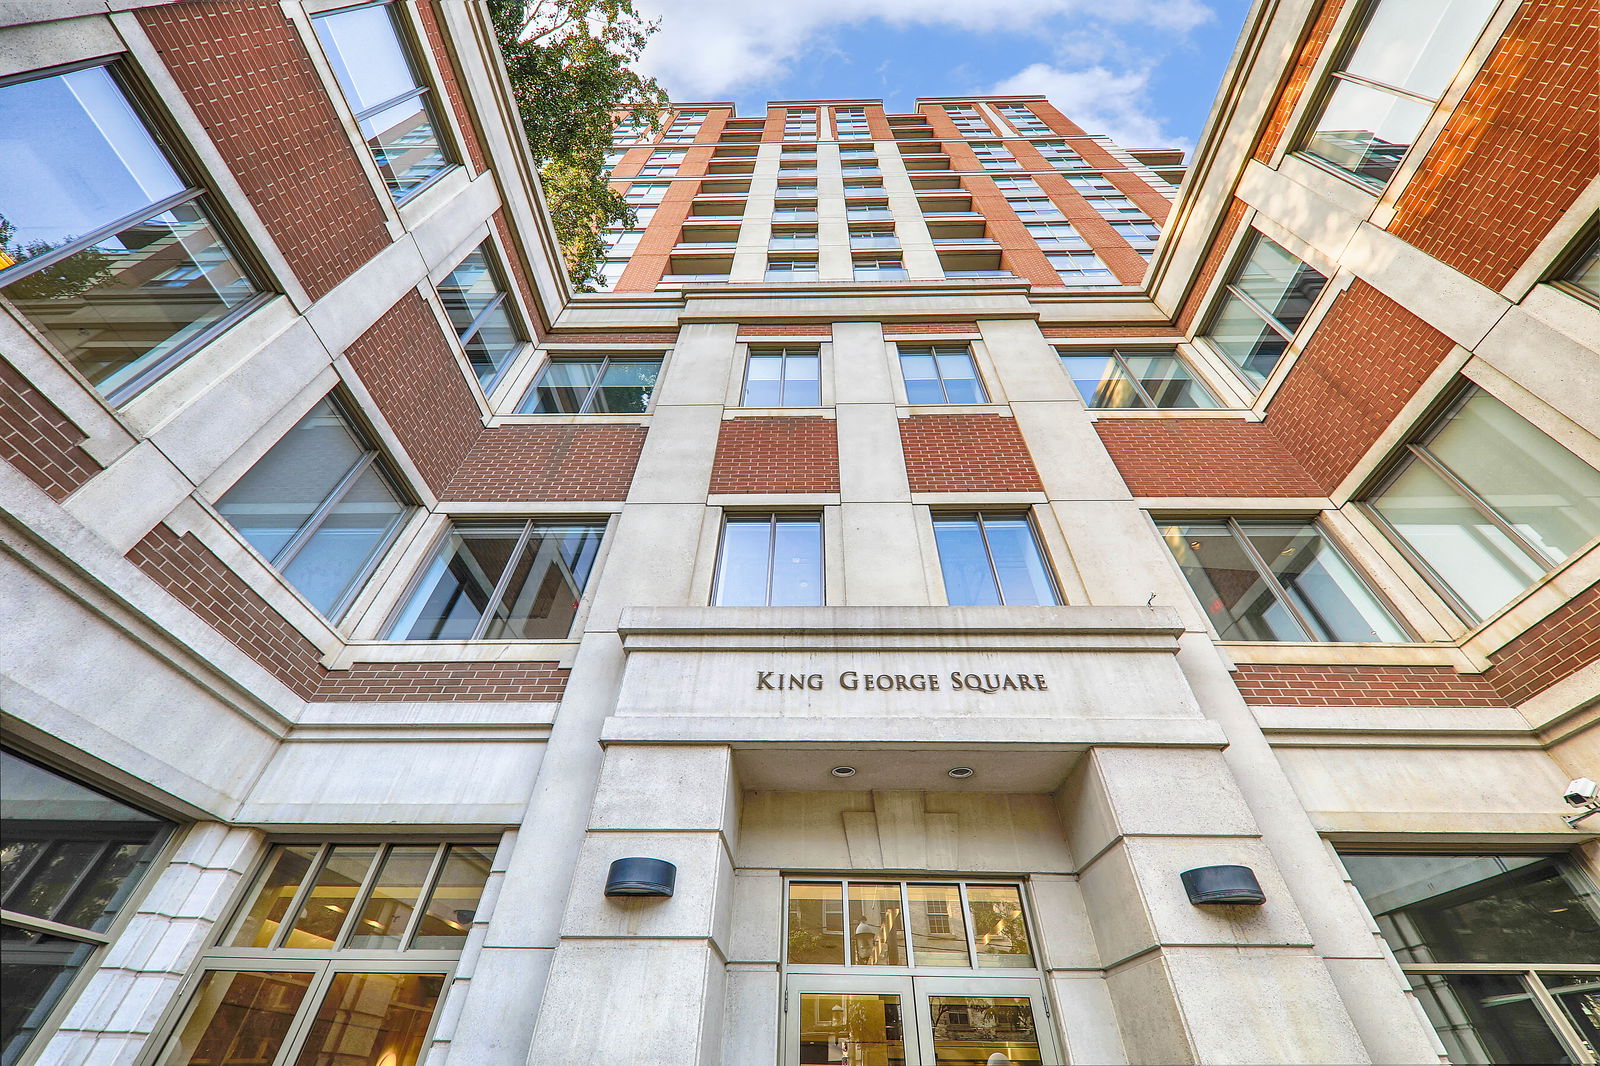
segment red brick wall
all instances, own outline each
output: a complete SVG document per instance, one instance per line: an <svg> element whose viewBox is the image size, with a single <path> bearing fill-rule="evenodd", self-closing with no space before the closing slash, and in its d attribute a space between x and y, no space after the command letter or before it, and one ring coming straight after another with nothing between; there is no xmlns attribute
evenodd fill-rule
<svg viewBox="0 0 1600 1066"><path fill-rule="evenodd" d="M1600 27L1594 0L1532 0L1524 4L1463 98L1397 204L1390 230L1421 250L1495 289L1505 284L1600 170Z"/></svg>
<svg viewBox="0 0 1600 1066"><path fill-rule="evenodd" d="M1115 323L1113 324L1046 326L1041 327L1041 334L1048 339L1080 339L1134 337L1171 337L1175 340L1182 339L1183 333L1165 324L1153 323L1148 325L1132 323Z"/></svg>
<svg viewBox="0 0 1600 1066"><path fill-rule="evenodd" d="M1263 130L1255 147L1254 158L1269 164L1287 129L1290 118L1309 82L1313 71L1329 38L1343 5L1343 0L1325 0L1304 36L1295 62L1286 77L1267 125Z"/></svg>
<svg viewBox="0 0 1600 1066"><path fill-rule="evenodd" d="M1159 192L1138 175L1128 171L1107 173L1107 180L1121 190L1131 200L1156 222L1165 224L1173 204L1163 193Z"/></svg>
<svg viewBox="0 0 1600 1066"><path fill-rule="evenodd" d="M669 270L671 250L679 241L683 222L690 212L693 200L699 189L699 183L690 181L672 181L613 290L620 292L652 292ZM640 180L647 182L669 180L649 178Z"/></svg>
<svg viewBox="0 0 1600 1066"><path fill-rule="evenodd" d="M537 298L524 265L523 259L519 252L525 245L513 239L509 226L502 209L497 209L492 216L492 221L509 265L513 281L533 319L529 324L535 341L545 336L549 327L546 310ZM537 242L530 242L530 246L537 247Z"/></svg>
<svg viewBox="0 0 1600 1066"><path fill-rule="evenodd" d="M882 323L884 334L891 336L931 335L943 334L976 334L980 332L976 322L911 322L891 321Z"/></svg>
<svg viewBox="0 0 1600 1066"><path fill-rule="evenodd" d="M87 436L63 412L8 362L0 359L0 456L58 501L73 493L103 468L80 446Z"/></svg>
<svg viewBox="0 0 1600 1066"><path fill-rule="evenodd" d="M1103 262L1123 284L1139 284L1149 265L1111 225L1069 182L1067 176L1060 174L1035 175L1037 182ZM1053 284L1060 286L1061 282L1052 268L1051 274L1058 278ZM1156 218L1165 219L1164 209Z"/></svg>
<svg viewBox="0 0 1600 1066"><path fill-rule="evenodd" d="M1087 132L1072 121L1046 99L1026 100L1026 104L1035 116L1057 134L1065 137L1082 136ZM1115 165L1113 162L1103 165Z"/></svg>
<svg viewBox="0 0 1600 1066"><path fill-rule="evenodd" d="M383 212L335 110L298 37L274 0L209 0L205 3L169 4L140 8L134 13L289 265L312 298L319 298L390 243Z"/></svg>
<svg viewBox="0 0 1600 1066"><path fill-rule="evenodd" d="M738 339L769 338L775 337L779 338L792 336L812 338L831 337L831 322L788 325L739 325L738 330Z"/></svg>
<svg viewBox="0 0 1600 1066"><path fill-rule="evenodd" d="M1227 258L1230 246L1243 222L1247 207L1243 201L1235 199L1223 219L1212 243L1212 251L1196 275L1174 320L1180 329L1187 330L1194 324L1207 292Z"/></svg>
<svg viewBox="0 0 1600 1066"><path fill-rule="evenodd" d="M434 314L414 290L403 297L348 348L346 354L408 454L435 493L441 492L483 431L482 417L456 357Z"/></svg>
<svg viewBox="0 0 1600 1066"><path fill-rule="evenodd" d="M1014 420L997 414L966 414L962 415L927 415L900 419L899 427L911 491L915 492L1041 491L1043 487L1026 444Z"/></svg>
<svg viewBox="0 0 1600 1066"><path fill-rule="evenodd" d="M552 333L543 338L545 344L627 344L671 346L677 342L677 334L668 332L640 333L618 332L594 332L571 331Z"/></svg>
<svg viewBox="0 0 1600 1066"><path fill-rule="evenodd" d="M796 417L744 417L722 421L711 474L710 492L714 494L749 493L835 493L839 491L838 443L833 420L822 418Z"/></svg>
<svg viewBox="0 0 1600 1066"><path fill-rule="evenodd" d="M1295 456L1261 423L1213 419L1158 419L1122 420L1104 419L1094 423L1098 434L1134 496L1296 497L1324 495L1322 488Z"/></svg>
<svg viewBox="0 0 1600 1066"><path fill-rule="evenodd" d="M322 665L319 649L192 534L178 535L162 524L145 536L126 557L180 602L303 699L338 701L559 701L568 672L552 662L452 662L360 664L346 671L330 671Z"/></svg>
<svg viewBox="0 0 1600 1066"><path fill-rule="evenodd" d="M1337 297L1270 404L1264 425L1300 461L1325 492L1331 490L1354 466L1453 348L1452 340L1359 279Z"/></svg>
<svg viewBox="0 0 1600 1066"><path fill-rule="evenodd" d="M1233 678L1246 702L1258 705L1303 706L1392 706L1501 707L1508 702L1480 675L1460 674L1445 666L1308 665L1240 664Z"/></svg>
<svg viewBox="0 0 1600 1066"><path fill-rule="evenodd" d="M428 0L415 6L427 39L427 43L441 72L442 89L461 131L474 173L485 170L485 158L471 114L467 106L453 60L447 47L437 11L438 0Z"/></svg>
<svg viewBox="0 0 1600 1066"><path fill-rule="evenodd" d="M563 501L590 500L621 501L626 497L645 437L645 427L632 424L601 424L593 425L507 425L485 430L465 457L440 497L462 501Z"/></svg>
<svg viewBox="0 0 1600 1066"><path fill-rule="evenodd" d="M1516 705L1600 659L1600 585L1592 585L1500 650L1492 657L1494 665L1483 675L1508 702Z"/></svg>

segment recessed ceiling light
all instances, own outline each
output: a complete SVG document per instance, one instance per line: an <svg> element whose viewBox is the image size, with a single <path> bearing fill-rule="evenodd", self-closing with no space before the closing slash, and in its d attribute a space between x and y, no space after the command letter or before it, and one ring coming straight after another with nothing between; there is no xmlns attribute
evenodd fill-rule
<svg viewBox="0 0 1600 1066"><path fill-rule="evenodd" d="M947 774L952 778L959 780L964 780L973 777L976 771L973 768L966 766L959 766L951 768Z"/></svg>
<svg viewBox="0 0 1600 1066"><path fill-rule="evenodd" d="M854 767L848 766L836 766L830 770L831 775L837 778L849 778L855 775L857 771Z"/></svg>

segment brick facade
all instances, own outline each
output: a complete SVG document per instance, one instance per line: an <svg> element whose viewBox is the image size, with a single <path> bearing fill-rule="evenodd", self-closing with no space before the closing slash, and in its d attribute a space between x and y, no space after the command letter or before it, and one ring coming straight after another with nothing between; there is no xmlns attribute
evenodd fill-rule
<svg viewBox="0 0 1600 1066"><path fill-rule="evenodd" d="M427 44L440 71L441 88L460 130L474 173L482 172L485 168L485 158L473 120L471 109L467 107L462 87L439 24L438 0L426 0L414 6L427 39Z"/></svg>
<svg viewBox="0 0 1600 1066"><path fill-rule="evenodd" d="M1342 9L1344 0L1323 0L1301 43L1297 58L1287 74L1267 123L1260 134L1253 154L1255 159L1270 164L1287 130L1290 119L1309 83L1314 70Z"/></svg>
<svg viewBox="0 0 1600 1066"><path fill-rule="evenodd" d="M87 436L75 423L8 362L0 359L0 456L56 500L64 499L79 488L103 468L81 446Z"/></svg>
<svg viewBox="0 0 1600 1066"><path fill-rule="evenodd" d="M832 338L832 323L805 323L790 325L770 325L752 324L738 326L738 340L764 338L802 337L809 338Z"/></svg>
<svg viewBox="0 0 1600 1066"><path fill-rule="evenodd" d="M806 417L741 417L721 422L710 482L711 494L761 493L837 493L839 489L839 462L835 423L830 419Z"/></svg>
<svg viewBox="0 0 1600 1066"><path fill-rule="evenodd" d="M1134 496L1156 497L1317 497L1325 494L1319 484L1297 458L1261 423L1216 419L1102 420L1094 423L1103 443Z"/></svg>
<svg viewBox="0 0 1600 1066"><path fill-rule="evenodd" d="M1492 288L1503 287L1600 170L1600 73L1595 56L1600 52L1600 25L1593 0L1531 0L1524 4L1464 96L1398 202L1390 230L1419 249Z"/></svg>
<svg viewBox="0 0 1600 1066"><path fill-rule="evenodd" d="M1338 484L1375 442L1454 347L1453 341L1363 281L1357 280L1334 301L1270 403L1264 427L1298 458L1325 493Z"/></svg>
<svg viewBox="0 0 1600 1066"><path fill-rule="evenodd" d="M319 649L197 538L159 525L134 546L126 557L181 603L304 700L352 702L403 701L553 701L560 700L568 672L552 662L495 662L363 663L346 670L330 671L322 664Z"/></svg>
<svg viewBox="0 0 1600 1066"><path fill-rule="evenodd" d="M910 489L914 492L1011 492L1042 491L1043 487L1029 451L1014 419L996 414L971 414L963 415L927 415L900 419L899 426Z"/></svg>
<svg viewBox="0 0 1600 1066"><path fill-rule="evenodd" d="M313 298L321 297L390 243L383 210L334 107L293 26L274 0L214 0L210 2L141 7L134 13L197 117L302 285Z"/></svg>
<svg viewBox="0 0 1600 1066"><path fill-rule="evenodd" d="M1446 666L1419 666L1239 664L1233 678L1247 704L1270 706L1390 706L1503 707L1507 702L1482 675L1460 674Z"/></svg>
<svg viewBox="0 0 1600 1066"><path fill-rule="evenodd" d="M1493 665L1484 675L1508 703L1520 703L1578 671L1600 660L1600 585L1592 585L1493 655Z"/></svg>
<svg viewBox="0 0 1600 1066"><path fill-rule="evenodd" d="M600 424L592 425L508 425L485 430L474 443L441 494L443 498L460 501L621 501L627 496L646 433L645 427L632 424Z"/></svg>
<svg viewBox="0 0 1600 1066"><path fill-rule="evenodd" d="M1248 206L1241 200L1235 199L1220 224L1212 245L1212 249L1194 279L1175 318L1176 326L1185 331L1199 328L1196 320L1209 290L1227 260L1230 248L1243 223Z"/></svg>
<svg viewBox="0 0 1600 1066"><path fill-rule="evenodd" d="M1169 337L1176 341L1183 338L1182 332L1169 325L1154 323L1148 325L1135 323L1126 324L1104 323L1088 325L1041 326L1041 333L1047 339L1084 339L1138 337Z"/></svg>

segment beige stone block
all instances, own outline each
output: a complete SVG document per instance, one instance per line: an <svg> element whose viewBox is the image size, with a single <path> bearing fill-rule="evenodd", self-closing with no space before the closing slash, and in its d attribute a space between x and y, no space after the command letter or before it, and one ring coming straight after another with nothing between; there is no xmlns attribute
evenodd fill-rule
<svg viewBox="0 0 1600 1066"><path fill-rule="evenodd" d="M733 775L731 750L725 747L616 745L607 749L591 814L590 827L598 829L658 829L727 831L737 814L729 807L729 789Z"/></svg>
<svg viewBox="0 0 1600 1066"><path fill-rule="evenodd" d="M1098 969L1101 964L1080 885L1075 877L1040 874L1030 878L1028 885L1034 920L1040 942L1035 946L1036 956L1041 965L1051 969L1072 968Z"/></svg>
<svg viewBox="0 0 1600 1066"><path fill-rule="evenodd" d="M682 832L589 833L580 849L561 929L563 937L711 937L718 934L719 919L727 914L733 874L719 834ZM675 864L677 871L673 897L608 897L603 894L607 873L612 860L632 856L659 858Z"/></svg>
<svg viewBox="0 0 1600 1066"><path fill-rule="evenodd" d="M1159 955L1152 955L1108 974L1106 979L1128 1061L1135 1063L1164 1064L1186 1064L1210 1060L1196 1058L1189 1041L1165 959Z"/></svg>
<svg viewBox="0 0 1600 1066"><path fill-rule="evenodd" d="M1051 992L1065 1046L1064 1060L1069 1063L1120 1066L1129 1061L1118 1025L1109 983L1104 975L1096 973L1055 973L1050 978Z"/></svg>

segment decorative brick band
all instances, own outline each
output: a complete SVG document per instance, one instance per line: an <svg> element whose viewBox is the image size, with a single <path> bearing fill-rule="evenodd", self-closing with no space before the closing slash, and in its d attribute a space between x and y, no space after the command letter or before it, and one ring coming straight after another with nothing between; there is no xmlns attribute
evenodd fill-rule
<svg viewBox="0 0 1600 1066"><path fill-rule="evenodd" d="M745 417L722 421L709 485L712 494L763 493L835 493L839 491L839 466L836 427L831 419L800 417Z"/></svg>
<svg viewBox="0 0 1600 1066"><path fill-rule="evenodd" d="M212 0L208 2L142 6L133 12L278 247L312 297L318 299L391 243L382 209L346 131L295 32L275 0Z"/></svg>
<svg viewBox="0 0 1600 1066"><path fill-rule="evenodd" d="M832 324L828 322L795 324L771 325L741 324L738 328L738 339L799 336L804 337L832 337Z"/></svg>
<svg viewBox="0 0 1600 1066"><path fill-rule="evenodd" d="M995 414L925 415L901 419L899 427L910 487L913 492L1043 491L1042 483L1022 435L1014 419Z"/></svg>
<svg viewBox="0 0 1600 1066"><path fill-rule="evenodd" d="M645 345L669 347L677 343L678 335L673 332L595 332L566 331L549 333L542 341L547 344L600 344Z"/></svg>
<svg viewBox="0 0 1600 1066"><path fill-rule="evenodd" d="M1494 664L1484 675L1508 703L1518 704L1600 659L1600 583L1581 592L1537 624L1509 643L1493 656Z"/></svg>
<svg viewBox="0 0 1600 1066"><path fill-rule="evenodd" d="M1041 326L1041 334L1048 339L1087 339L1129 337L1170 337L1175 340L1182 339L1183 333L1165 322L1146 325L1131 323L1107 323L1096 325L1075 325Z"/></svg>
<svg viewBox="0 0 1600 1066"><path fill-rule="evenodd" d="M1446 666L1416 666L1239 664L1233 678L1247 704L1289 706L1388 706L1505 707L1508 701L1481 675L1461 674Z"/></svg>
<svg viewBox="0 0 1600 1066"><path fill-rule="evenodd" d="M966 333L979 333L979 328L976 322L893 322L884 324L884 333L894 336L932 335Z"/></svg>
<svg viewBox="0 0 1600 1066"><path fill-rule="evenodd" d="M0 455L57 501L64 499L103 469L81 446L87 435L63 412L7 361L0 360Z"/></svg>
<svg viewBox="0 0 1600 1066"><path fill-rule="evenodd" d="M1094 427L1130 490L1135 496L1172 497L1276 497L1323 496L1323 489L1298 460L1262 423L1209 419L1112 420L1097 421Z"/></svg>
<svg viewBox="0 0 1600 1066"><path fill-rule="evenodd" d="M322 665L319 649L192 534L179 535L160 524L130 550L127 557L181 603L303 699L314 702L443 701L457 702L556 701L561 698L568 672L553 662L474 662L361 663L348 670L331 671Z"/></svg>

